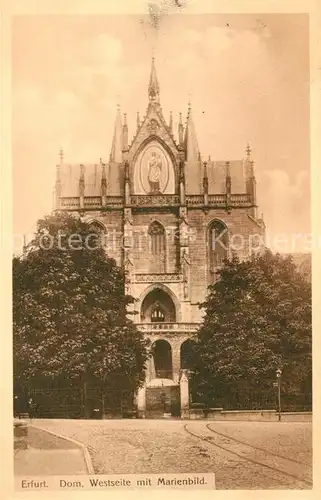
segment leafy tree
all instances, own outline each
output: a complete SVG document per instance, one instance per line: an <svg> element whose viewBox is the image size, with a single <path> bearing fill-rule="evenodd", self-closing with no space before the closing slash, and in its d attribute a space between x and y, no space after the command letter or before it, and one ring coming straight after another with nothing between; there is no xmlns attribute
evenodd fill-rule
<svg viewBox="0 0 321 500"><path fill-rule="evenodd" d="M282 391L286 394L299 396L304 391L311 391L311 286L298 271L290 256L274 255L268 249L264 253L253 255L246 261L240 262L236 256L226 263L219 273L219 279L210 287L207 299L201 306L205 309L204 322L198 333L194 359L195 369L192 385L197 393L197 397L209 405L218 400L228 403L227 399L232 398L232 405L237 403L237 397L243 406L247 404L247 398L250 392L257 394L271 393L271 389L276 378L276 368L282 368Z"/></svg>
<svg viewBox="0 0 321 500"><path fill-rule="evenodd" d="M118 267L113 259L107 257L101 243L101 235L79 217L64 213L56 213L38 221L36 234L23 257L13 259L13 309L14 375L16 385L28 387L82 386L86 381L134 391L144 379L147 342L129 318L127 308L133 299L125 295L123 271Z"/></svg>

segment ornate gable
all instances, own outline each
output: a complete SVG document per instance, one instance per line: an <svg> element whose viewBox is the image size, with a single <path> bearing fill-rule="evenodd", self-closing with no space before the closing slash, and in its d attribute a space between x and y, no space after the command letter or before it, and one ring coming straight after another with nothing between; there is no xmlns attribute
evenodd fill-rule
<svg viewBox="0 0 321 500"><path fill-rule="evenodd" d="M137 131L129 148L129 160L133 161L141 145L150 137L157 138L166 145L174 157L178 157L179 150L170 128L166 123L161 110L160 106L155 103L150 103L145 116Z"/></svg>
<svg viewBox="0 0 321 500"><path fill-rule="evenodd" d="M137 131L130 145L126 156L130 166L130 175L133 194L149 195L154 194L175 194L178 187L178 167L182 154L174 139L171 125L166 124L159 101L159 85L157 79L155 67L153 59L149 90L149 103L146 114L142 122L137 124Z"/></svg>

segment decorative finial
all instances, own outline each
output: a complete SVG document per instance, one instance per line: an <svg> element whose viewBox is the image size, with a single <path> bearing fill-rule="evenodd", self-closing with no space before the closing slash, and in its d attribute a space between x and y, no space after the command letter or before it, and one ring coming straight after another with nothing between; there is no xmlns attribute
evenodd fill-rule
<svg viewBox="0 0 321 500"><path fill-rule="evenodd" d="M250 144L248 141L246 148L246 153L247 157L250 157L252 151L251 148Z"/></svg>
<svg viewBox="0 0 321 500"><path fill-rule="evenodd" d="M188 97L189 97L188 104L188 112L192 111L191 110L192 104L191 105L192 98L192 94L193 93L189 92Z"/></svg>
<svg viewBox="0 0 321 500"><path fill-rule="evenodd" d="M208 163L212 162L211 161L211 155L209 155L208 158Z"/></svg>
<svg viewBox="0 0 321 500"><path fill-rule="evenodd" d="M127 113L124 113L124 126L127 126Z"/></svg>
<svg viewBox="0 0 321 500"><path fill-rule="evenodd" d="M182 113L180 111L179 116L179 124L182 125L183 125L182 117Z"/></svg>
<svg viewBox="0 0 321 500"><path fill-rule="evenodd" d="M156 58L152 57L152 61L151 68L150 78L148 90L149 98L152 102L153 101L159 102L159 97L160 89L157 77L155 65L155 59Z"/></svg>
<svg viewBox="0 0 321 500"><path fill-rule="evenodd" d="M64 160L64 152L62 148L61 148L59 153L60 159L60 163L62 164Z"/></svg>

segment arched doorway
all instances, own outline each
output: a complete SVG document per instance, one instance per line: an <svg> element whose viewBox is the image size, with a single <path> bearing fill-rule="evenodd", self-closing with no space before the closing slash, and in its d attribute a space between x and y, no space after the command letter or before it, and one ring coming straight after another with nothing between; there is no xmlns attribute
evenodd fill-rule
<svg viewBox="0 0 321 500"><path fill-rule="evenodd" d="M155 372L151 374L153 378L172 379L173 372L172 371L172 352L171 345L165 340L156 340L152 346L152 358L153 366L152 371Z"/></svg>
<svg viewBox="0 0 321 500"><path fill-rule="evenodd" d="M160 418L164 416L171 416L178 417L180 414L180 390L178 385L173 381L172 358L172 349L170 344L166 340L160 339L153 342L151 350L153 355L150 359L151 367L146 389L146 414L148 418Z"/></svg>
<svg viewBox="0 0 321 500"><path fill-rule="evenodd" d="M147 294L142 303L141 308L141 322L149 323L176 322L176 311L174 303L172 299L164 290L160 289L154 289L148 294Z"/></svg>

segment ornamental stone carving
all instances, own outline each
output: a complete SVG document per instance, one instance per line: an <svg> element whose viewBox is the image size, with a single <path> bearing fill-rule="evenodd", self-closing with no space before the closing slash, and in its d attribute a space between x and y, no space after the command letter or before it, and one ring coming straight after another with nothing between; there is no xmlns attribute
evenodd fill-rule
<svg viewBox="0 0 321 500"><path fill-rule="evenodd" d="M140 195L132 195L131 198L131 204L135 206L179 206L179 196L175 195L150 195L146 196Z"/></svg>
<svg viewBox="0 0 321 500"><path fill-rule="evenodd" d="M135 282L151 283L164 282L162 283L171 282L182 282L183 280L183 275L179 273L175 273L171 274L136 274L135 277Z"/></svg>
<svg viewBox="0 0 321 500"><path fill-rule="evenodd" d="M150 134L156 134L158 132L159 128L159 124L156 119L151 119L148 124L147 127Z"/></svg>

